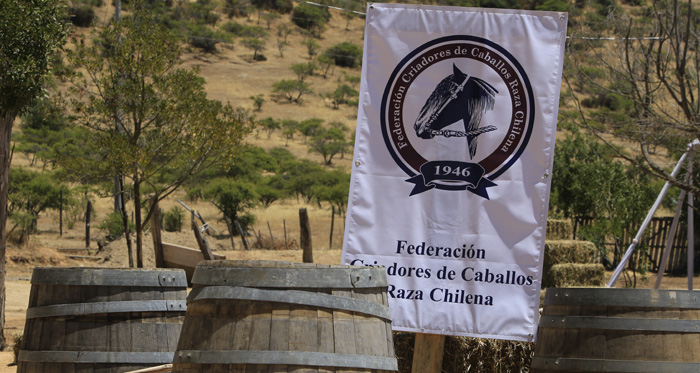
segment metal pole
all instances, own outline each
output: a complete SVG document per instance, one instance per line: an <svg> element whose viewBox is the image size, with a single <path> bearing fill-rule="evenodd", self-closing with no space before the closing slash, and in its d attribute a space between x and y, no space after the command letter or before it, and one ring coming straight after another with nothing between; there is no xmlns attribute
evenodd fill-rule
<svg viewBox="0 0 700 373"><path fill-rule="evenodd" d="M637 234L628 248L613 274L606 287L613 287L622 271L623 271L637 244L642 238L643 234L650 222L653 216L658 209L670 186L670 182L667 181L645 219L639 229ZM675 167L670 176L675 178L680 170L683 163L686 159L689 152L685 152Z"/></svg>

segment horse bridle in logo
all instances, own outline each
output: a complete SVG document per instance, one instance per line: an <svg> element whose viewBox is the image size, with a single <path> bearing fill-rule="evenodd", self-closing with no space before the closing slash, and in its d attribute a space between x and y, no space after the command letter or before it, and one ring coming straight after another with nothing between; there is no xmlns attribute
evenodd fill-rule
<svg viewBox="0 0 700 373"><path fill-rule="evenodd" d="M487 188L497 186L493 181L510 167L520 157L526 146L532 132L534 116L534 97L528 78L521 66L508 51L487 39L471 36L459 35L435 39L419 47L404 58L394 70L384 91L381 109L381 128L386 145L395 162L411 177L405 181L415 184L410 196L435 188L446 190L466 190L488 199ZM440 80L427 98L416 118L406 118L404 107L411 86L420 75L438 63L447 61L452 62L450 71L442 73L446 77ZM455 137L466 138L468 159L427 159L414 147L413 142L429 141L440 137ZM474 76L459 67L461 59L468 59L470 63L481 63L491 69L490 77L498 76L503 83L492 85L481 77ZM474 162L479 136L491 132L498 133L499 141L487 144L491 152L477 162ZM498 123L482 123L487 112L497 113ZM509 99L496 100L500 92ZM462 121L464 130L452 126ZM503 102L510 102L510 108L503 107ZM501 87L502 93L494 85Z"/></svg>

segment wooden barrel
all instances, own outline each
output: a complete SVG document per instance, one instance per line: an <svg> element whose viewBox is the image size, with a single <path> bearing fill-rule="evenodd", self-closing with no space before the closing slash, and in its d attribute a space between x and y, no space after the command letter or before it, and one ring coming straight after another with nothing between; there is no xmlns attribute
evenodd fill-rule
<svg viewBox="0 0 700 373"><path fill-rule="evenodd" d="M173 372L207 372L211 371L240 372L342 371L365 372L385 372L398 370L394 352L387 292L387 281L385 268L260 261L206 261L198 264L193 277L193 287L187 299L188 308L173 365Z"/></svg>
<svg viewBox="0 0 700 373"><path fill-rule="evenodd" d="M172 362L185 314L187 286L184 270L158 270L86 268L35 268L32 275L32 284L24 332L18 357L18 372L72 372L79 371L102 372L123 372L165 364Z"/></svg>
<svg viewBox="0 0 700 373"><path fill-rule="evenodd" d="M600 288L548 288L546 292L532 364L532 371L537 373L566 371L587 372L700 372L700 291Z"/></svg>

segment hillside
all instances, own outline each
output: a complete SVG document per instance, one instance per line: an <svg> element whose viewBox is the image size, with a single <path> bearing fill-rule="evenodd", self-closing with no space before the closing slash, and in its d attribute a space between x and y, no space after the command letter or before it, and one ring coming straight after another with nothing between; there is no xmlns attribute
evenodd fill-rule
<svg viewBox="0 0 700 373"><path fill-rule="evenodd" d="M360 70L336 67L329 70L326 78L318 73L305 79L315 93L304 95L299 103L291 103L286 100L275 98L272 92L273 83L285 79L297 79L290 65L310 62L307 46L301 44L310 37L291 22L289 15L284 15L268 24L260 22L254 13L248 17L230 19L243 25L264 27L269 35L266 39L266 47L260 51L267 59L263 61L252 61L253 51L244 47L239 39L218 44L214 53L206 53L183 42L182 68L200 68L200 74L206 81L206 90L209 98L246 109L257 120L266 118L304 120L317 117L327 123L333 121L343 123L348 129L348 139L354 131L357 111L356 104L341 105L335 110L330 100L321 96L331 92L349 76L359 79ZM263 240L273 236L278 246L284 246L285 228L288 245L298 247L299 231L298 208L308 208L313 233L312 242L317 249L333 248L339 250L342 240L343 221L335 216L332 243L330 243L331 207L286 198L265 209L257 208L251 211L257 220L255 229ZM31 235L28 244L32 250L24 250L14 258L10 254L10 261L20 264L42 264L42 257L56 249L85 247L85 228L82 220L70 229L64 226L64 234L59 236L58 211L49 210L39 215L37 233ZM317 41L319 53L339 43L349 41L361 48L364 22L359 16L349 22L336 11L331 11L331 17L326 29ZM207 201L187 201L183 189L173 197L163 202L160 207L165 211L179 204L178 199L201 214L218 234L210 239L216 250L231 250L231 244L226 225L221 219L221 214ZM319 164L324 162L319 154L309 152L309 146L300 135L288 141L278 129L268 138L268 134L258 129L244 142L265 148L284 147L297 157L307 159ZM73 261L60 254L53 260L62 264L103 263L110 265L125 265L125 243L120 238L109 245L122 254L91 251L88 255L96 255L95 261ZM91 28L73 27L71 38L74 42L91 41L93 30L109 21L115 12L112 4L94 8L97 18ZM90 198L95 208L96 217L92 217L91 248L97 248L97 241L103 241L104 233L95 228L111 210L110 198L91 194ZM189 215L181 233L165 233L173 236L164 238L189 247L196 247L194 236L189 229ZM276 43L276 30L281 24L292 29L281 55ZM350 153L333 159L333 165L325 168L343 170L349 173L351 157ZM13 166L43 170L39 164L30 167L29 157L17 152L13 159ZM265 100L260 110L256 111L251 97L261 95ZM150 255L151 238L145 237L146 257ZM21 126L15 126L15 139L21 134ZM63 91L67 83L58 81L58 89ZM236 249L242 249L240 238L236 236ZM230 20L222 13L219 25ZM247 238L255 244L256 236Z"/></svg>

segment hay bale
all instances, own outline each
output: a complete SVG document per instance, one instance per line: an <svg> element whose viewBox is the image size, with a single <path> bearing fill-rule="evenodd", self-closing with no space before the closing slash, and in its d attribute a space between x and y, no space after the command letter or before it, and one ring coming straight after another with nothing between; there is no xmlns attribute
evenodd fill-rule
<svg viewBox="0 0 700 373"><path fill-rule="evenodd" d="M546 236L546 240L569 240L573 238L573 226L570 220L566 219L547 219Z"/></svg>
<svg viewBox="0 0 700 373"><path fill-rule="evenodd" d="M564 264L556 264L543 273L543 287L559 287L582 286L603 286L605 270L603 264L589 264L568 263Z"/></svg>
<svg viewBox="0 0 700 373"><path fill-rule="evenodd" d="M446 336L442 367L441 372L446 373L485 372L528 372L535 343L479 338ZM400 372L404 373L411 372L415 334L406 332L394 332L394 344Z"/></svg>
<svg viewBox="0 0 700 373"><path fill-rule="evenodd" d="M598 251L596 247L592 242L586 241L562 240L545 242L544 267L545 272L552 266L557 264L572 263L586 264L598 261Z"/></svg>

